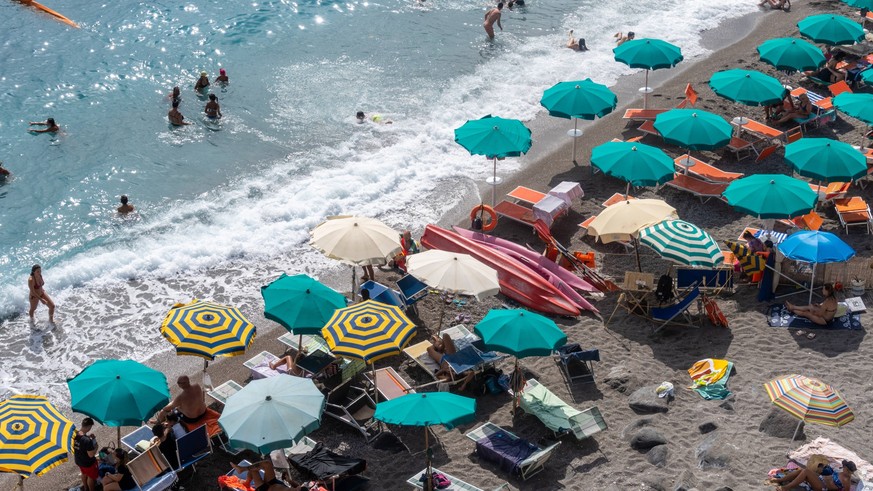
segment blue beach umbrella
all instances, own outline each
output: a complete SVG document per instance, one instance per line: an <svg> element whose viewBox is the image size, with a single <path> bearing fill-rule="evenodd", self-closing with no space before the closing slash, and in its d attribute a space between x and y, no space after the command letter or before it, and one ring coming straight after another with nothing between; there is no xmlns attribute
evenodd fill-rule
<svg viewBox="0 0 873 491"><path fill-rule="evenodd" d="M820 263L844 262L855 256L855 251L847 244L837 236L831 233L819 231L800 231L789 236L776 247L788 258L797 261L806 262L812 264L809 302L812 303L812 285L814 284L815 266Z"/></svg>
<svg viewBox="0 0 873 491"><path fill-rule="evenodd" d="M541 99L541 105L547 109L550 115L567 119L574 119L574 129L567 134L574 137L573 158L573 163L576 164L576 139L581 133L577 128L578 119L592 120L596 117L601 117L613 111L617 105L617 96L604 85L596 83L589 79L578 81L561 82L546 90Z"/></svg>

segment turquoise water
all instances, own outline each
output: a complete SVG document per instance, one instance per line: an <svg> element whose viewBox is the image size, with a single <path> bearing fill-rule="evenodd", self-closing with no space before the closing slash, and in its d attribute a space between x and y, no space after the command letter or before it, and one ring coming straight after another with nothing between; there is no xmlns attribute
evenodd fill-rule
<svg viewBox="0 0 873 491"><path fill-rule="evenodd" d="M94 358L124 355L140 359L167 348L156 329L170 304L196 296L242 305L254 313L260 308L257 287L283 270L315 272L335 265L306 248L307 233L327 215L356 213L379 217L397 228L416 228L439 218L490 172L490 167L453 143L452 130L467 120L491 114L528 120L538 114L541 91L559 81L586 77L612 85L620 76L640 73L612 61L613 33L622 29L680 44L688 60L705 54L698 33L754 9L753 1L730 0L708 5L692 0L644 1L530 0L526 8L503 12L503 30L493 43L486 40L480 23L487 3L451 0L319 2L95 2L47 0L46 4L81 24L76 31L36 10L14 2L0 3L0 158L15 176L0 186L0 329L4 334L0 351L14 365L0 381L22 387L46 373L48 359L59 366L59 381ZM47 326L43 308L35 325L26 323L26 278L33 263L43 263L47 289L59 305L58 326ZM226 88L213 87L225 115L216 129L202 122L203 98L192 87L201 69L214 78L223 66L232 81ZM193 126L171 129L166 119L167 95L175 84L182 88L182 112ZM58 136L27 134L28 122L54 117L64 130ZM563 48L568 28L585 37L591 52L581 54ZM125 220L113 214L120 194L128 194L139 213ZM382 114L392 125L355 124L355 111ZM499 171L510 173L522 164L506 161Z"/></svg>

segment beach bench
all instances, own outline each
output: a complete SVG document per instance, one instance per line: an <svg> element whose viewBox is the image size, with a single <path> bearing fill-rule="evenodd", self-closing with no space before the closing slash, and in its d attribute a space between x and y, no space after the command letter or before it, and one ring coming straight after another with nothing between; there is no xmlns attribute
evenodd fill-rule
<svg viewBox="0 0 873 491"><path fill-rule="evenodd" d="M685 154L673 160L676 168L682 171L687 171L687 173L709 182L718 183L728 183L739 178L745 177L743 173L727 172L693 157L688 154ZM691 165L686 164L690 161Z"/></svg>
<svg viewBox="0 0 873 491"><path fill-rule="evenodd" d="M579 183L572 181L563 181L551 189L550 189L547 194L558 198L564 201L568 206L572 205L573 200L584 197L584 192Z"/></svg>
<svg viewBox="0 0 873 491"><path fill-rule="evenodd" d="M527 379L520 400L520 407L526 413L534 416L538 419L557 437L565 435L572 435L578 440L583 440L609 428L598 408L594 406L584 410L575 409L553 393L544 385L540 384L535 378Z"/></svg>
<svg viewBox="0 0 873 491"><path fill-rule="evenodd" d="M440 491L486 491L485 489L474 486L436 467L431 467L432 473L439 473L445 476L450 481L450 485ZM409 478L406 483L416 490L424 490L424 477L427 469L424 469ZM493 489L493 491L500 491L506 489L507 485L506 483Z"/></svg>
<svg viewBox="0 0 873 491"><path fill-rule="evenodd" d="M541 448L519 437L513 433L491 422L487 422L466 433L465 436L476 444L475 449L480 458L499 465L502 470L526 480L542 471L554 451L562 442L557 442L545 448Z"/></svg>
<svg viewBox="0 0 873 491"><path fill-rule="evenodd" d="M725 201L722 195L728 185L727 183L713 183L702 180L689 175L676 173L672 181L665 183L668 186L691 194L700 199L702 204L713 198L720 200Z"/></svg>
<svg viewBox="0 0 873 491"><path fill-rule="evenodd" d="M871 232L871 219L873 219L869 206L863 198L855 196L853 197L834 201L841 226L843 227L848 235L850 227L863 227L869 235Z"/></svg>

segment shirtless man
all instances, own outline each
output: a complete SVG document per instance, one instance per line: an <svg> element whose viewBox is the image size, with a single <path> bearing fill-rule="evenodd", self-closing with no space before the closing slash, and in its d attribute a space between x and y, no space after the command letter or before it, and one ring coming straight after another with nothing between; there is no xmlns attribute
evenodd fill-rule
<svg viewBox="0 0 873 491"><path fill-rule="evenodd" d="M209 119L216 120L222 117L220 106L217 101L217 96L214 94L209 94L209 101L205 106L204 112Z"/></svg>
<svg viewBox="0 0 873 491"><path fill-rule="evenodd" d="M34 133L57 133L60 129L53 118L49 118L44 122L30 122L29 125L34 126L46 126L46 129L30 129L27 131Z"/></svg>
<svg viewBox="0 0 873 491"><path fill-rule="evenodd" d="M489 10L485 13L483 26L489 38L493 40L495 36L493 25L496 23L502 32L501 17L501 12L504 4L501 1L496 7Z"/></svg>
<svg viewBox="0 0 873 491"><path fill-rule="evenodd" d="M178 109L179 103L177 100L172 103L172 109L168 113L168 118L170 122L173 126L182 126L191 124L191 123L184 121L184 117Z"/></svg>
<svg viewBox="0 0 873 491"><path fill-rule="evenodd" d="M118 213L124 215L134 211L134 206L128 202L128 198L125 194L120 197L121 206L118 207L117 210Z"/></svg>
<svg viewBox="0 0 873 491"><path fill-rule="evenodd" d="M207 407L205 401L205 393L200 385L191 383L189 377L182 375L177 380L177 386L183 390L169 404L159 411L157 416L160 421L164 420L167 414L174 409L178 409L181 414L181 419L183 423L197 423L207 413Z"/></svg>

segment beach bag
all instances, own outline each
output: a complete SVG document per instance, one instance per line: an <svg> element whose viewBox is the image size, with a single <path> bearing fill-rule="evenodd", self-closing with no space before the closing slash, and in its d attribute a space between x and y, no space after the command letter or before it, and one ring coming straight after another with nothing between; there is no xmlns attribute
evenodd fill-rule
<svg viewBox="0 0 873 491"><path fill-rule="evenodd" d="M669 274L664 274L659 278L655 292L655 296L660 303L664 303L673 299L674 298L673 283L673 279Z"/></svg>

